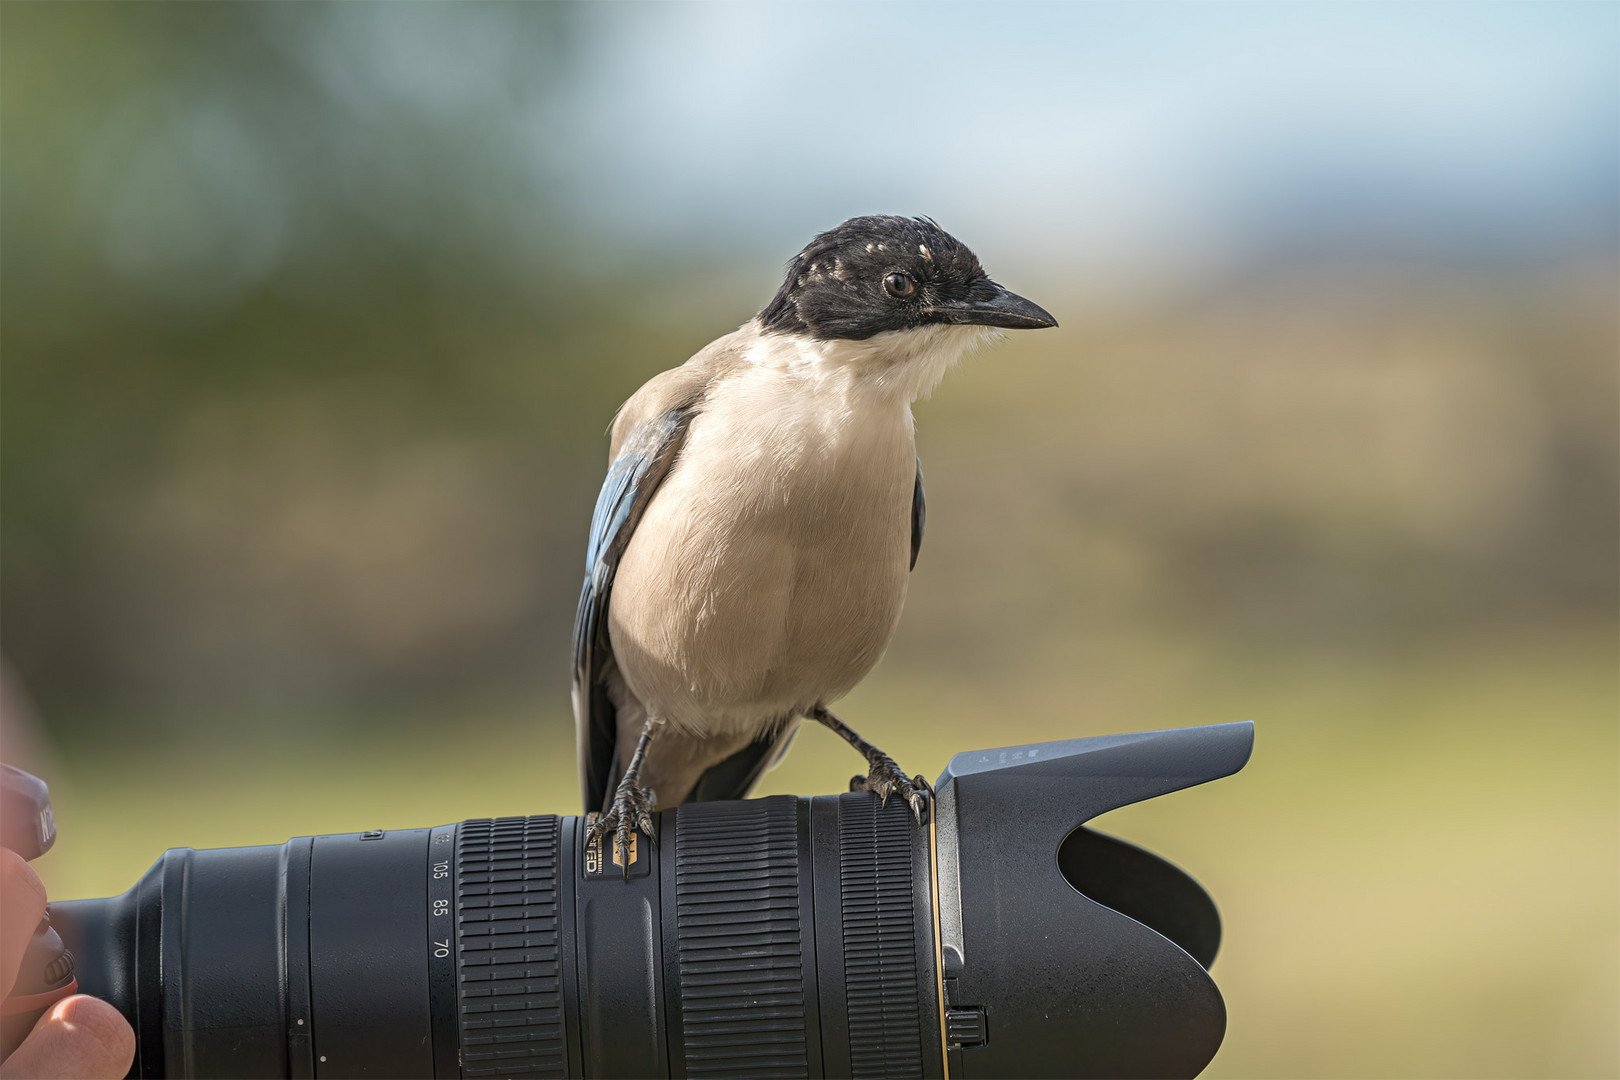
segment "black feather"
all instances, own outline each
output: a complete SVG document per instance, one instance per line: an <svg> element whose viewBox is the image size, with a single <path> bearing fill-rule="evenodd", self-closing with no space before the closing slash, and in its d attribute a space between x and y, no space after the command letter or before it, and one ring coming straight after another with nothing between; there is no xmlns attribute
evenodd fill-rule
<svg viewBox="0 0 1620 1080"><path fill-rule="evenodd" d="M926 505L922 470L918 458L913 495L911 517L910 556L909 569L914 570L922 544L926 520Z"/></svg>
<svg viewBox="0 0 1620 1080"><path fill-rule="evenodd" d="M684 801L689 802L744 799L767 769L784 753L796 730L796 720L784 728L774 729L708 769L701 775Z"/></svg>
<svg viewBox="0 0 1620 1080"><path fill-rule="evenodd" d="M852 218L814 238L789 265L784 284L758 317L767 332L808 334L818 339L863 340L881 332L914 328L943 320L928 310L944 301L966 301L989 280L974 253L930 219L876 215ZM898 298L885 290L884 279L896 271L910 276L917 285L913 295Z"/></svg>

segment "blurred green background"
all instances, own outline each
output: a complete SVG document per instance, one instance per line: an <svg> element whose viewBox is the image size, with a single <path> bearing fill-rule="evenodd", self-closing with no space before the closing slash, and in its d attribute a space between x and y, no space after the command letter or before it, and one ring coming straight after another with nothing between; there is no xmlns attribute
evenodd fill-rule
<svg viewBox="0 0 1620 1080"><path fill-rule="evenodd" d="M890 655L840 711L913 770L936 774L955 750L1243 718L1259 725L1254 761L1236 778L1110 815L1103 825L1180 863L1211 888L1227 924L1217 976L1231 1028L1209 1076L1616 1076L1620 1069L1620 666L1617 662L1617 265L1620 9L1610 4L917 6L6 3L0 6L0 468L3 649L39 720L7 708L6 754L51 779L63 840L39 867L55 896L121 892L167 847L279 842L289 836L577 808L566 660L586 530L614 408L645 379L750 317L808 236L856 212L929 213L975 248L995 277L1054 311L1063 326L973 355L916 413L929 487L929 533ZM839 791L858 762L831 738L806 731L761 792Z"/></svg>

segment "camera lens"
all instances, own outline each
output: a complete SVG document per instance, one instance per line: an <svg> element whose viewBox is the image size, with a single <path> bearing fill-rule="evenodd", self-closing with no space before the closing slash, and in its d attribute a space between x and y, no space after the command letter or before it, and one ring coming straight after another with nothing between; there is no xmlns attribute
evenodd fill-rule
<svg viewBox="0 0 1620 1080"><path fill-rule="evenodd" d="M788 1077L1193 1076L1211 1059L1224 1034L1225 1008L1207 972L1221 934L1214 905L1192 879L1155 856L1079 826L1100 812L1237 771L1249 755L1252 728L1234 724L959 754L944 773L922 827L898 798L885 805L871 793L687 804L656 815L657 844L639 834L628 852L586 842L587 819L546 815L476 820L438 827L297 838L275 847L167 851L130 891L118 897L53 903L52 921L78 960L79 989L115 1003L137 1030L136 1076L443 1077Z"/></svg>
<svg viewBox="0 0 1620 1080"><path fill-rule="evenodd" d="M170 851L123 897L53 904L54 917L80 953L80 987L115 1002L137 1025L139 1075L152 1076L920 1076L942 1074L927 829L916 827L903 803L863 794L687 805L659 816L660 845L637 844L628 882L610 854L583 850L584 820L545 816L466 821L457 826L294 839L278 847Z"/></svg>

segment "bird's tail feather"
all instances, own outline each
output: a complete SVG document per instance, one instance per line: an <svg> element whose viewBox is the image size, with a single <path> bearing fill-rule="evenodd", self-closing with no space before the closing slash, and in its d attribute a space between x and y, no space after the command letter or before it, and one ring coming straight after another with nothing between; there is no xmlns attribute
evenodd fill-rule
<svg viewBox="0 0 1620 1080"><path fill-rule="evenodd" d="M684 801L688 802L729 800L745 798L764 773L777 765L785 754L798 727L798 718L794 718L780 727L750 743L705 771L700 777Z"/></svg>

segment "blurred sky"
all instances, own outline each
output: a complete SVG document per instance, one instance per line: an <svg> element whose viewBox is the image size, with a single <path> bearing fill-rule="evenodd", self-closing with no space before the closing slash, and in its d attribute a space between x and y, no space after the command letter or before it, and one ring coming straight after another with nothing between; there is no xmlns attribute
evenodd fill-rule
<svg viewBox="0 0 1620 1080"><path fill-rule="evenodd" d="M1267 243L1399 241L1447 249L1610 248L1616 219L1617 9L1609 4L1005 4L985 5L622 5L598 12L613 28L590 42L583 77L561 103L578 150L568 174L602 229L678 239L756 230L787 243L856 206L921 207L966 234L1042 257L1048 266L1103 275L1245 253Z"/></svg>
<svg viewBox="0 0 1620 1080"><path fill-rule="evenodd" d="M466 167L459 193L483 203L455 216L454 228L490 231L519 266L547 257L559 205L572 220L579 272L615 272L662 249L767 274L812 233L854 212L928 212L993 256L1017 251L1024 270L1084 278L1095 289L1120 288L1285 256L1327 252L1489 262L1612 249L1616 230L1620 58L1612 3L1396 4L611 4L515 14L503 6L357 4L252 10L261 37L326 104L315 125L342 126L345 137L328 143L264 126L264 102L240 85L231 55L179 55L179 75L103 118L84 161L91 197L105 204L108 256L133 275L205 295L269 277L302 230L323 227L307 205L314 180L353 187L398 229L435 227L424 207L446 192L405 146L433 136ZM167 134L130 143L142 110L164 109Z"/></svg>

